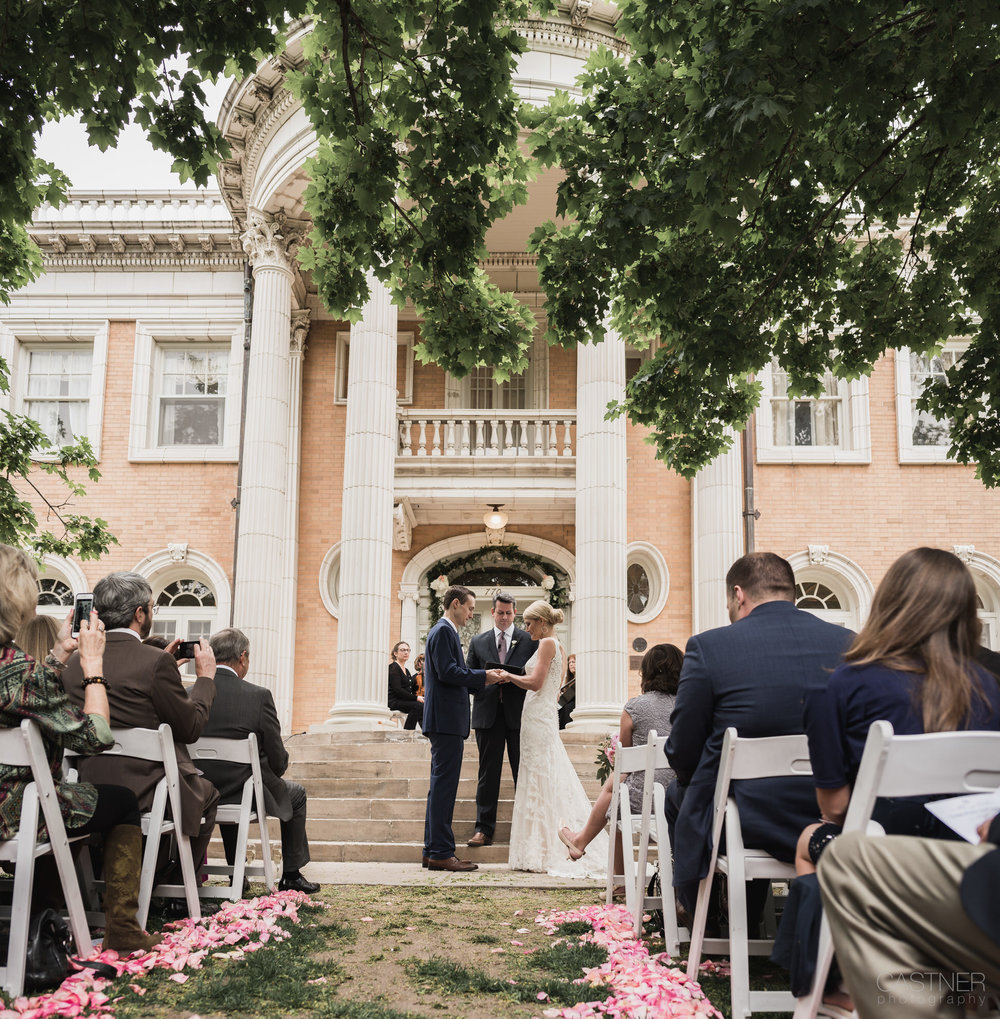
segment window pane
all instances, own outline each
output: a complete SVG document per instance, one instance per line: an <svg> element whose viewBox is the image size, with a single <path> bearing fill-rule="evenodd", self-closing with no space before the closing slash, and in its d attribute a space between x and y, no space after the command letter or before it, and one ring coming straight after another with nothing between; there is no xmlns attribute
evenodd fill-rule
<svg viewBox="0 0 1000 1019"><path fill-rule="evenodd" d="M223 431L225 404L223 400L215 399L202 401L163 399L161 403L159 441L160 445L220 445Z"/></svg>
<svg viewBox="0 0 1000 1019"><path fill-rule="evenodd" d="M52 444L57 446L75 443L86 434L90 387L91 349L77 350L32 350L29 355L28 365L27 398L25 402L25 413L39 422L46 436Z"/></svg>
<svg viewBox="0 0 1000 1019"><path fill-rule="evenodd" d="M639 615L645 611L650 599L650 581L645 569L639 563L634 563L628 566L627 575L627 605L630 612L634 615Z"/></svg>
<svg viewBox="0 0 1000 1019"><path fill-rule="evenodd" d="M221 445L224 428L225 402L223 398L227 389L228 351L205 349L164 349L163 354L158 437L159 445Z"/></svg>
<svg viewBox="0 0 1000 1019"><path fill-rule="evenodd" d="M917 410L916 404L926 385L933 380L943 380L947 370L960 360L961 352L954 350L946 350L937 355L910 353L912 442L913 446L934 446L947 447L950 443L950 421L938 419L928 412Z"/></svg>

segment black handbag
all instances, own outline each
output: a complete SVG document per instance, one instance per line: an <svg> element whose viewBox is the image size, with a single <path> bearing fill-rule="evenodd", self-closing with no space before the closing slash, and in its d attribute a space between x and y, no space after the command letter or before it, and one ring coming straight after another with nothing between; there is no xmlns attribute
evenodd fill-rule
<svg viewBox="0 0 1000 1019"><path fill-rule="evenodd" d="M53 909L46 908L33 916L30 921L27 940L24 985L25 992L29 994L51 989L60 985L70 971L69 954L71 935L65 920Z"/></svg>

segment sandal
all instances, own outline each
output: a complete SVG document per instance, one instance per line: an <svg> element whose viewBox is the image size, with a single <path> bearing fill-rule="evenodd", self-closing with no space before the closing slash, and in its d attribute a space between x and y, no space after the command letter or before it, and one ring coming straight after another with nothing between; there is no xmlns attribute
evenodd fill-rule
<svg viewBox="0 0 1000 1019"><path fill-rule="evenodd" d="M585 856L585 850L578 848L571 839L572 831L566 826L559 828L558 835L559 839L566 845L570 859L575 861Z"/></svg>

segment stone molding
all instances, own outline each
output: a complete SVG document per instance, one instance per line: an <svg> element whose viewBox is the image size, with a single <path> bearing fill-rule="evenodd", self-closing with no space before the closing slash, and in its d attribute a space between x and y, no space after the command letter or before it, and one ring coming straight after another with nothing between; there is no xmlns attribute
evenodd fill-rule
<svg viewBox="0 0 1000 1019"><path fill-rule="evenodd" d="M290 339L290 351L303 356L307 348L306 343L310 326L311 314L310 309L292 309L291 314Z"/></svg>
<svg viewBox="0 0 1000 1019"><path fill-rule="evenodd" d="M296 276L295 252L303 240L303 234L286 220L285 214L281 211L270 215L251 209L247 217L247 227L242 236L243 247L255 270L262 268L274 268Z"/></svg>

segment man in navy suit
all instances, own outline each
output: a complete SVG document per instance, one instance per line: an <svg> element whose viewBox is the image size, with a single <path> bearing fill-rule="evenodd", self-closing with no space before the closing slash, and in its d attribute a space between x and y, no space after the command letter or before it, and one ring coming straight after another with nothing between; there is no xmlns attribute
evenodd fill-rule
<svg viewBox="0 0 1000 1019"><path fill-rule="evenodd" d="M469 690L478 690L502 680L502 670L471 670L466 665L459 636L460 629L467 623L475 608L475 595L467 588L453 585L444 594L444 615L430 631L425 645L423 731L431 743L431 772L425 819L423 865L433 870L468 871L477 869L477 864L456 858L452 820L463 758L464 742L470 734Z"/></svg>
<svg viewBox="0 0 1000 1019"><path fill-rule="evenodd" d="M674 850L674 883L681 906L693 911L699 880L708 873L714 794L725 729L733 725L744 738L803 733L803 699L807 690L824 685L855 634L794 607L795 578L789 562L770 552L746 554L733 564L726 576L727 603L731 625L692 636L687 645L665 754L678 776L668 789L665 808ZM792 862L797 838L805 826L820 817L811 777L757 780L737 784L735 792L745 844Z"/></svg>
<svg viewBox="0 0 1000 1019"><path fill-rule="evenodd" d="M994 1011L1000 998L1000 842L1000 815L980 827L981 844L897 836L869 837L853 831L830 842L817 867L820 886L842 975L861 1019L924 1019L972 1014L991 997Z"/></svg>

